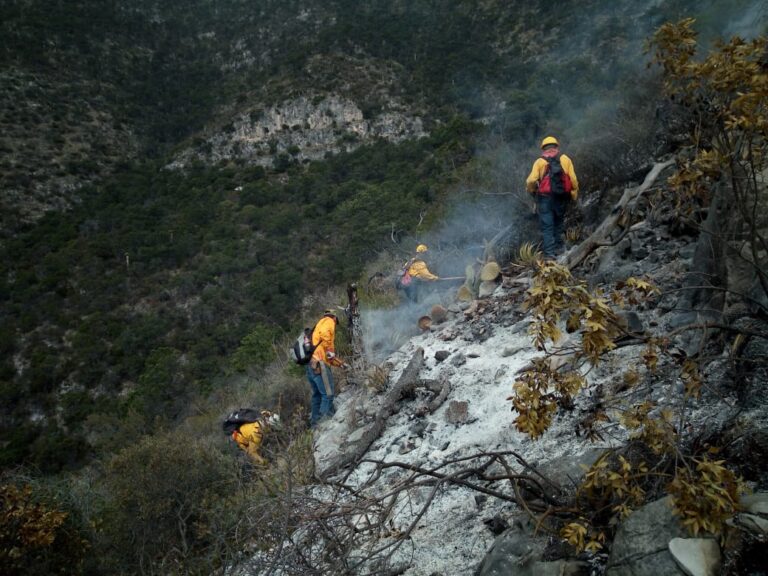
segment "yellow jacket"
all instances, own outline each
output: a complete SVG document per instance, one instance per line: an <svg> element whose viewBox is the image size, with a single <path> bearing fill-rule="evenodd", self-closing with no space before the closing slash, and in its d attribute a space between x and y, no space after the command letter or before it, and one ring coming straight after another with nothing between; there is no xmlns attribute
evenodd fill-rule
<svg viewBox="0 0 768 576"><path fill-rule="evenodd" d="M538 184L545 175L548 164L547 160L540 157L534 163L531 171L526 180L526 190L532 194L536 193L538 188ZM576 200L578 196L579 185L571 159L566 154L560 154L560 160L563 170L569 175L572 185L572 189L570 193L572 199Z"/></svg>
<svg viewBox="0 0 768 576"><path fill-rule="evenodd" d="M259 454L259 449L263 441L264 431L263 425L258 421L256 422L243 424L236 430L232 433L232 437L241 449L245 451L256 463L261 465L266 464L266 460Z"/></svg>
<svg viewBox="0 0 768 576"><path fill-rule="evenodd" d="M345 363L335 355L335 335L336 321L334 317L330 316L324 316L316 325L313 332L312 343L316 347L311 358L317 361L321 361L328 365L337 366L341 366ZM329 352L333 354L332 358L327 357Z"/></svg>
<svg viewBox="0 0 768 576"><path fill-rule="evenodd" d="M428 268L426 264L423 260L417 259L416 258L410 266L407 271L410 276L421 279L426 280L435 280L439 279L439 277L431 273Z"/></svg>

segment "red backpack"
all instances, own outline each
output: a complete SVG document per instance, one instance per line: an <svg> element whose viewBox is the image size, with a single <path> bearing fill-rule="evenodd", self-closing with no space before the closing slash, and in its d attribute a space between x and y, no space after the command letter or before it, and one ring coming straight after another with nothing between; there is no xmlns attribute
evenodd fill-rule
<svg viewBox="0 0 768 576"><path fill-rule="evenodd" d="M544 176L539 183L539 193L546 194L552 193L556 196L569 194L573 188L571 180L569 175L562 167L560 160L560 155L559 153L554 156L541 155L547 161L548 165Z"/></svg>

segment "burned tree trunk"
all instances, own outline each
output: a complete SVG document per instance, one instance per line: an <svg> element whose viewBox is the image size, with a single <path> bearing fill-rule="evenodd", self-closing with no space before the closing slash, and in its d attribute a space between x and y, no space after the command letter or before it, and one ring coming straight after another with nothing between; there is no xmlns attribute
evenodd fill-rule
<svg viewBox="0 0 768 576"><path fill-rule="evenodd" d="M616 242L609 239L614 230L625 215L632 212L637 201L653 184L663 170L674 163L674 158L664 162L655 164L641 185L634 188L627 189L609 215L595 231L585 240L568 253L564 262L565 266L571 269L583 262L590 253L600 246L611 245Z"/></svg>
<svg viewBox="0 0 768 576"><path fill-rule="evenodd" d="M362 329L359 308L359 301L356 284L352 283L347 286L348 305L346 310L351 342L352 356L350 363L352 366L354 375L364 374L367 369L362 334Z"/></svg>

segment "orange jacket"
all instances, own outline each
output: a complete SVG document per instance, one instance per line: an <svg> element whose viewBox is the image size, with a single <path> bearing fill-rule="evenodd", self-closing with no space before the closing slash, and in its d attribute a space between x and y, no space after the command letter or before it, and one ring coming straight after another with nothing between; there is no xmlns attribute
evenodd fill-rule
<svg viewBox="0 0 768 576"><path fill-rule="evenodd" d="M334 317L326 315L321 318L314 328L312 339L312 344L316 347L312 356L312 361L321 361L328 365L335 366L341 366L345 363L335 355L335 346L334 342L335 336L336 320ZM327 355L331 353L331 358Z"/></svg>
<svg viewBox="0 0 768 576"><path fill-rule="evenodd" d="M529 193L533 194L537 192L538 184L546 173L548 162L543 158L539 157L534 163L531 171L526 180L526 188ZM572 185L572 189L570 193L572 199L576 200L578 196L579 185L571 159L566 154L560 154L560 160L563 170L569 175Z"/></svg>

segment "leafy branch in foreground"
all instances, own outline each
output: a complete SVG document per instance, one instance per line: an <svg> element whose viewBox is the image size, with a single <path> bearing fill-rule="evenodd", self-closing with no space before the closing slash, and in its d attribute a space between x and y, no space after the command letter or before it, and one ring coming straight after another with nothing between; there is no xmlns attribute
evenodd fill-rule
<svg viewBox="0 0 768 576"><path fill-rule="evenodd" d="M576 516L560 528L560 535L577 549L596 551L603 547L611 530L651 495L664 491L671 496L675 512L685 527L695 534L702 531L718 534L737 509L741 482L721 461L710 460L709 455L688 454L683 448L680 432L687 424L685 408L687 399L698 397L704 380L696 361L679 357L679 352L670 346L668 339L627 332L615 307L641 304L658 295L658 289L645 279L629 278L608 295L598 290L592 292L563 266L549 262L539 264L523 305L534 314L530 329L536 347L545 354L535 359L514 384L514 394L509 397L517 414L514 422L517 429L537 439L548 430L559 407L571 410L577 393L588 386L587 375L606 355L616 348L619 336L630 337L643 346L635 362L621 375L625 384L632 389L640 380L640 369L644 370L646 379L660 380L659 369L660 359L666 365L679 364L677 377L684 383L683 400L676 412L647 400L631 405L619 398L608 399L581 425L591 440L602 438L599 425L617 421L628 431L629 443L626 447L608 450L589 469L576 494Z"/></svg>
<svg viewBox="0 0 768 576"><path fill-rule="evenodd" d="M765 270L765 253L768 248L766 213L767 194L764 172L768 164L768 77L765 60L768 49L768 37L761 36L749 41L735 37L726 42L719 42L712 51L702 58L697 57L697 34L693 27L696 20L689 18L675 23L664 24L654 35L650 45L656 63L662 68L665 92L689 112L694 126L689 144L682 152L682 167L670 180L681 215L691 217L702 207L709 207L719 194L727 208L727 220L707 231L732 250L732 256L749 263L763 291L768 294L768 275ZM764 305L758 305L762 312L767 313Z"/></svg>

